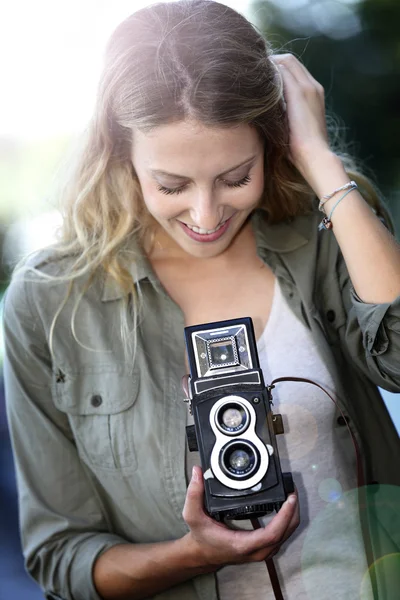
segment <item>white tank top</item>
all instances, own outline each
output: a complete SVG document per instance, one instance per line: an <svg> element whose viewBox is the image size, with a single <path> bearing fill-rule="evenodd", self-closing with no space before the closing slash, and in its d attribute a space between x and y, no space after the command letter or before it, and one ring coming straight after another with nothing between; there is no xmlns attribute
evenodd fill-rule
<svg viewBox="0 0 400 600"><path fill-rule="evenodd" d="M354 451L347 428L336 425L335 405L319 388L305 383L282 382L273 391L273 412L282 414L285 433L277 436L282 471L291 471L299 496L301 522L297 530L282 546L274 560L285 600L332 600L346 600L360 597L360 590L363 585L363 598L372 598L367 575L367 566L358 517L356 491L350 491L356 487L356 465ZM333 381L320 357L310 332L298 319L286 303L276 279L274 294L269 320L261 337L257 344L260 362L266 384L281 376L303 377L314 380L335 396ZM217 573L220 600L275 600L265 563L250 563L225 567ZM187 453L187 473L188 479L193 464L200 464L198 453ZM250 521L233 522L232 527L251 529ZM264 525L268 524L273 515L262 519ZM190 416L188 423L194 422Z"/></svg>

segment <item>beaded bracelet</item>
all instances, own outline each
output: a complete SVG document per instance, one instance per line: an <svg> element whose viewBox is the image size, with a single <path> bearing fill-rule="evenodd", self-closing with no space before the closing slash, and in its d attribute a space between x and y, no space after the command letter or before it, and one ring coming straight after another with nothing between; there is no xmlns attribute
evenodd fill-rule
<svg viewBox="0 0 400 600"><path fill-rule="evenodd" d="M318 227L318 229L320 232L323 228L327 230L332 228L332 226L331 217L334 211L337 206L349 193L358 188L357 184L354 182L350 182L353 184L350 189L347 189L347 190L339 199L332 208L328 217L327 215L321 222Z"/></svg>

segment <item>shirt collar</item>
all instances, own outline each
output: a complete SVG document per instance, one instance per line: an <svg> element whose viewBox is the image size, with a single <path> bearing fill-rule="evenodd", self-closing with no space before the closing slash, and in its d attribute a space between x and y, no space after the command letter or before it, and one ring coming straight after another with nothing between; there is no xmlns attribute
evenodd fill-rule
<svg viewBox="0 0 400 600"><path fill-rule="evenodd" d="M286 253L291 252L307 244L311 236L304 226L302 216L290 222L287 221L272 225L267 222L266 213L260 209L253 212L251 217L259 253L265 250L280 253ZM134 252L137 257L135 261L130 263L129 270L132 276L134 283L137 284L142 280L147 279L154 283L156 279L154 272L148 259L136 246ZM104 284L102 295L102 302L116 300L121 298L125 295L120 286L111 275L107 275Z"/></svg>

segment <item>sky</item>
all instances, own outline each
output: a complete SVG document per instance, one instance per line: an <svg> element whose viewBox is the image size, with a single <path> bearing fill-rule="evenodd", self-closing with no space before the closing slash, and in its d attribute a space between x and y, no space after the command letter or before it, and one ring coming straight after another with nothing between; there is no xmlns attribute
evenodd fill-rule
<svg viewBox="0 0 400 600"><path fill-rule="evenodd" d="M114 28L131 13L154 2L147 0L71 0L64 2L49 0L15 0L11 2L3 2L0 11L0 75L2 86L0 97L0 136L28 139L46 138L53 135L75 133L83 128L91 113L105 45ZM246 15L251 0L219 0Z"/></svg>

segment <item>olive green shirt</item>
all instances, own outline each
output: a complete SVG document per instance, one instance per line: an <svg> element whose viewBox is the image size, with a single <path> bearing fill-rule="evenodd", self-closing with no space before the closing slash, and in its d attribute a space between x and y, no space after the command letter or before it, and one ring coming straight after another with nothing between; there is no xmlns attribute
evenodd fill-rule
<svg viewBox="0 0 400 600"><path fill-rule="evenodd" d="M136 285L140 285L143 307L137 332L138 345L134 361L124 357L120 336L121 288L110 278L96 279L80 301L75 317L76 343L70 322L81 288L75 284L71 296L59 314L54 334L52 359L48 343L51 323L66 294L66 284L39 281L29 271L15 274L5 299L4 322L6 355L4 370L8 415L16 463L23 549L27 568L49 597L67 600L99 600L92 579L92 564L101 553L116 544L154 542L179 538L189 531L181 515L186 493L185 466L185 441L186 410L180 383L185 370L182 313L162 287L143 255L131 269ZM399 439L376 385L395 392L400 392L400 297L390 304L366 304L355 294L333 232L316 230L320 216L317 212L271 227L258 210L252 216L259 256L273 271L291 309L310 331L335 383L338 399L361 445L366 481L381 483L373 486L376 498L385 498L386 490L399 491ZM371 533L368 544L369 561L400 550L400 511L391 506L364 518ZM200 576L155 596L160 600L216 600L218 596L214 574ZM47 274L63 274L69 258L60 259L49 249L32 257L28 264ZM394 582L380 576L376 582L376 599L391 598ZM237 294L242 289L238 279Z"/></svg>

